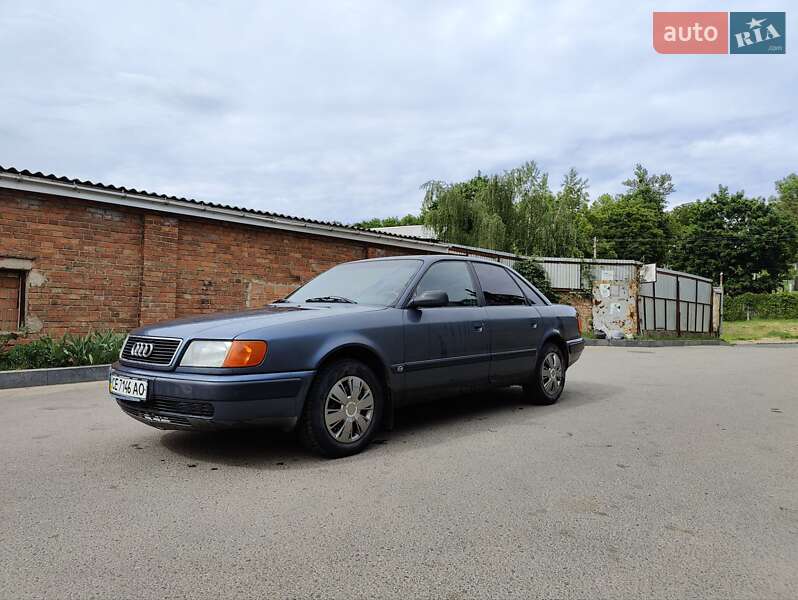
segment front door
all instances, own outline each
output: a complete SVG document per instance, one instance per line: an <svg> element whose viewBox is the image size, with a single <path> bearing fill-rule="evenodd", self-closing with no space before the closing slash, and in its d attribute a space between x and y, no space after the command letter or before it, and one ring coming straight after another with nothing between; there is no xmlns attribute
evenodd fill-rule
<svg viewBox="0 0 798 600"><path fill-rule="evenodd" d="M485 308L478 306L477 291L468 265L465 261L445 260L433 264L423 276L416 288L415 295L425 291L440 290L447 293L449 302L447 306L405 310L404 322L405 334L405 387L408 392L456 391L463 388L476 387L487 384L489 377L490 352L489 347L489 336L485 320Z"/></svg>

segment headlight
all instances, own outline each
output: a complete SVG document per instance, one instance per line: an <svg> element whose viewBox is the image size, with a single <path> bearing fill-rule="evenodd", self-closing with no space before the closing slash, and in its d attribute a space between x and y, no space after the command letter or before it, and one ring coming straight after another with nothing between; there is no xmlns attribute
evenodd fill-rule
<svg viewBox="0 0 798 600"><path fill-rule="evenodd" d="M265 357L267 350L267 344L263 341L243 341L239 340L231 341L200 340L191 342L180 363L181 366L196 367L244 367L255 366L261 363Z"/></svg>

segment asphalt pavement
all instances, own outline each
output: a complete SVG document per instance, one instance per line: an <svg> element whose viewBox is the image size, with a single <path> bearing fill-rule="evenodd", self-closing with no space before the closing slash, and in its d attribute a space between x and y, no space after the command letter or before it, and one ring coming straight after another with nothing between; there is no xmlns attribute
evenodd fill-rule
<svg viewBox="0 0 798 600"><path fill-rule="evenodd" d="M526 406L517 388L402 410L395 431L379 434L377 443L360 455L332 462L304 452L290 434L262 431L203 434L157 431L130 419L109 399L104 382L0 391L0 598L536 598L797 598L798 587L798 346L745 347L589 348L568 376L567 388L557 406Z"/></svg>

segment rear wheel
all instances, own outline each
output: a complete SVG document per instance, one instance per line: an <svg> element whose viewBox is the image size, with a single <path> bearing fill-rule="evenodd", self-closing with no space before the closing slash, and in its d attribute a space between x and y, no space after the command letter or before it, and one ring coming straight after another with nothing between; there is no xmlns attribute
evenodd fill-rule
<svg viewBox="0 0 798 600"><path fill-rule="evenodd" d="M384 404L384 393L381 383L369 367L357 360L343 359L322 368L309 391L299 426L300 439L310 450L329 458L343 457L360 452L370 441L378 428Z"/></svg>
<svg viewBox="0 0 798 600"><path fill-rule="evenodd" d="M555 343L546 343L543 348L530 381L524 385L524 391L528 400L534 404L543 405L549 405L557 402L564 388L566 372L565 360L561 350Z"/></svg>

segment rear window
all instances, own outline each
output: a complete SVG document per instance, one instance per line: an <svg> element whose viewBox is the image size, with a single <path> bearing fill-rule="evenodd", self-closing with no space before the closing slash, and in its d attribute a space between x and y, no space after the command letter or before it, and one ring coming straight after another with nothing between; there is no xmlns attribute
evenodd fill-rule
<svg viewBox="0 0 798 600"><path fill-rule="evenodd" d="M513 274L513 278L520 286L526 297L532 304L541 305L545 305L547 303L543 296L533 288L523 279Z"/></svg>
<svg viewBox="0 0 798 600"><path fill-rule="evenodd" d="M473 263L476 272L480 282L485 298L486 305L490 306L511 305L522 305L526 304L526 298L518 285L510 275L508 271L502 267L483 263Z"/></svg>

